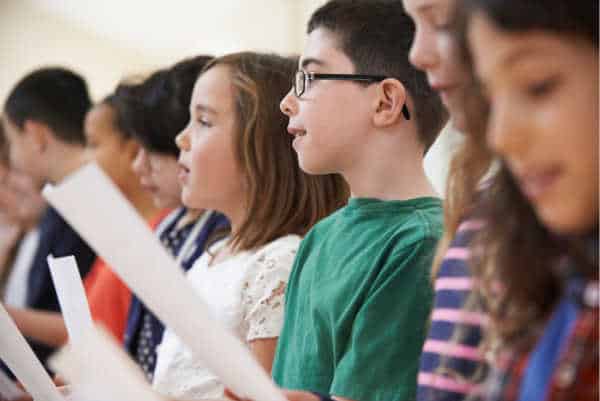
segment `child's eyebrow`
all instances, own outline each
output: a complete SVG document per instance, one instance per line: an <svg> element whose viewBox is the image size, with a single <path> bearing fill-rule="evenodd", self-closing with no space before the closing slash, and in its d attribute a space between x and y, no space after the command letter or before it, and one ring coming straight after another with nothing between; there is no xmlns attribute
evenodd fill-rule
<svg viewBox="0 0 600 401"><path fill-rule="evenodd" d="M317 65L318 66L324 66L326 63L318 59L314 58L306 58L301 61L301 69L305 69L308 65L313 64Z"/></svg>
<svg viewBox="0 0 600 401"><path fill-rule="evenodd" d="M207 113L217 114L216 110L206 105L202 104L197 104L195 107L196 113L201 112L209 112Z"/></svg>

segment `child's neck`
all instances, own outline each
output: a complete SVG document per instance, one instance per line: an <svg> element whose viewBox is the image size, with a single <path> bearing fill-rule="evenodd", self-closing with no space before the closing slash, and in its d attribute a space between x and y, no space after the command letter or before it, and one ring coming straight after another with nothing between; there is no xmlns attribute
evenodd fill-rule
<svg viewBox="0 0 600 401"><path fill-rule="evenodd" d="M56 184L62 181L66 177L74 172L84 165L88 160L83 146L77 145L69 145L65 144L55 152L55 157L53 157L49 164L50 164L48 179L52 183Z"/></svg>
<svg viewBox="0 0 600 401"><path fill-rule="evenodd" d="M155 206L153 201L151 197L146 193L142 190L134 193L130 193L126 195L129 200L133 205L138 212L145 220L149 220L155 217L158 213L160 209Z"/></svg>
<svg viewBox="0 0 600 401"><path fill-rule="evenodd" d="M377 149L364 149L362 155L345 171L341 172L348 183L353 197L366 198L372 198L384 200L405 200L423 197L439 197L428 178L423 167L423 159L418 149L412 150L398 151L398 147L390 147L386 149L381 147Z"/></svg>

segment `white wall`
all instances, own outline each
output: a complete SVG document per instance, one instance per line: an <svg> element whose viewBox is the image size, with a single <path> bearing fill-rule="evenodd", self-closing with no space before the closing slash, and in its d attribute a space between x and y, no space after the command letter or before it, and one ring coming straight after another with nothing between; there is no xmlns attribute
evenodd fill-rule
<svg viewBox="0 0 600 401"><path fill-rule="evenodd" d="M29 71L44 65L65 65L82 73L88 80L92 93L96 99L110 92L119 79L128 75L148 72L156 68L168 65L195 54L206 53L217 55L240 50L258 50L279 52L284 54L297 53L301 50L303 30L298 26L303 9L303 0L221 0L217 1L197 0L146 1L136 0L0 0L0 53L2 57L2 71L0 75L0 102L4 100L13 84Z"/></svg>
<svg viewBox="0 0 600 401"><path fill-rule="evenodd" d="M99 100L113 89L119 80L127 76L143 74L196 54L207 53L217 55L240 50L257 50L278 52L283 54L300 53L304 47L306 26L310 14L327 0L68 0L0 0L0 52L2 65L0 75L0 102L4 102L6 96L17 80L35 68L48 65L64 65L79 72L87 79L94 100ZM426 170L438 192L442 193L451 148L456 141L456 134L448 131L443 134L426 157Z"/></svg>

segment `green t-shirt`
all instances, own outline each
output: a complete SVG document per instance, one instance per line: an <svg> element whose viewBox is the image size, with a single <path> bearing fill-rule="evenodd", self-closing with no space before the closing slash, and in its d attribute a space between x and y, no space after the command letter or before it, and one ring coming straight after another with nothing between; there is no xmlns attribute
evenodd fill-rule
<svg viewBox="0 0 600 401"><path fill-rule="evenodd" d="M442 232L442 202L436 198L418 198L405 201L386 201L352 198L348 205L317 224L304 239L298 252L287 288L284 326L280 335L273 370L274 381L283 388L320 392L362 401L378 401L411 400L415 397L418 366L433 295L429 278L430 269L437 242Z"/></svg>

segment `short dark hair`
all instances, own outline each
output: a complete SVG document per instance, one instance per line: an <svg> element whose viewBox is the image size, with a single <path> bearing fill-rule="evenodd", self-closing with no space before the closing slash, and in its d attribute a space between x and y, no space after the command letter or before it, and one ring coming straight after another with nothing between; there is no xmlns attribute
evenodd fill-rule
<svg viewBox="0 0 600 401"><path fill-rule="evenodd" d="M397 78L402 82L414 102L415 108L414 112L421 142L427 150L435 140L447 120L448 116L437 93L430 88L425 74L413 67L409 61L409 53L415 30L414 23L404 10L401 1L379 0L331 0L314 12L310 18L307 28L308 34L319 28L327 29L336 35L340 49L353 63L356 73L380 75Z"/></svg>
<svg viewBox="0 0 600 401"><path fill-rule="evenodd" d="M126 117L128 110L126 106L116 94L117 93L112 93L104 98L99 105L104 105L108 107L112 110L113 114L113 119L112 124L113 126L121 137L121 139L126 140L135 138L132 130L127 121Z"/></svg>
<svg viewBox="0 0 600 401"><path fill-rule="evenodd" d="M9 94L4 106L4 112L7 118L22 131L26 120L36 121L46 125L52 130L57 138L67 143L84 144L85 140L83 129L85 116L91 106L91 101L86 83L82 77L74 72L63 68L41 68L29 74L19 81Z"/></svg>
<svg viewBox="0 0 600 401"><path fill-rule="evenodd" d="M190 120L189 107L194 84L203 68L213 57L203 55L181 61L170 68L156 71L140 84L134 85L122 84L118 86L115 95L116 107L119 111L121 122L124 130L129 130L133 136L148 150L159 153L177 156L179 151L175 143L175 138L185 127Z"/></svg>

